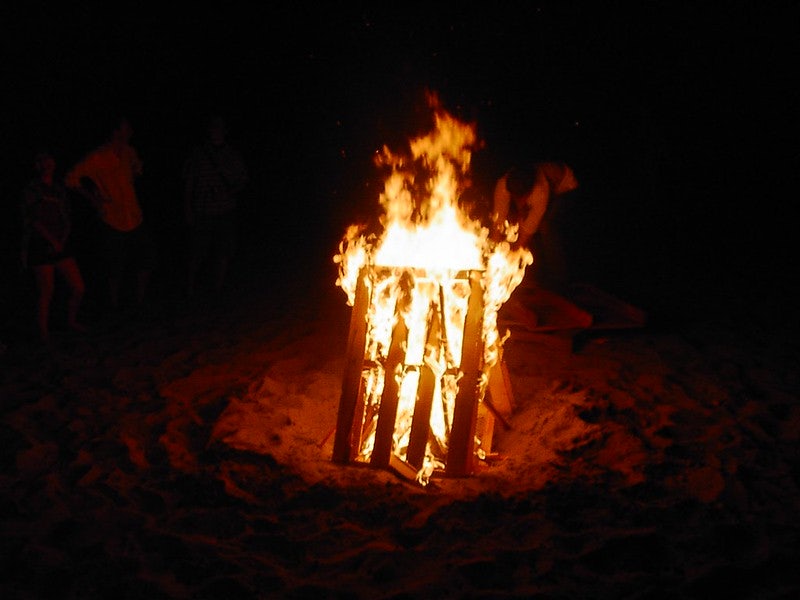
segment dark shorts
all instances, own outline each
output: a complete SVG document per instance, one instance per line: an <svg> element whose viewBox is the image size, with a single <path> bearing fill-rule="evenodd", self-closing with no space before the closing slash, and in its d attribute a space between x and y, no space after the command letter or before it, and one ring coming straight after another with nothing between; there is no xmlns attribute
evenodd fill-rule
<svg viewBox="0 0 800 600"><path fill-rule="evenodd" d="M34 233L29 241L27 249L27 264L31 266L54 265L60 261L75 255L68 240L61 252L56 252L49 242L39 235Z"/></svg>
<svg viewBox="0 0 800 600"><path fill-rule="evenodd" d="M190 231L191 259L195 264L209 258L231 258L235 252L237 240L237 222L235 213L229 213L224 215L197 217Z"/></svg>
<svg viewBox="0 0 800 600"><path fill-rule="evenodd" d="M153 270L156 265L157 256L155 243L147 226L143 224L131 231L120 231L103 224L103 247L105 251L104 261L110 272L117 273L129 268L133 268L137 270Z"/></svg>

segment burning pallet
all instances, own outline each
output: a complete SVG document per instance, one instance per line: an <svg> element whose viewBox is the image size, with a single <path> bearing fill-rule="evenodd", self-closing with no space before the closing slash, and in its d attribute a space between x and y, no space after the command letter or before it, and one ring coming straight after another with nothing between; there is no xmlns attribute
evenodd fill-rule
<svg viewBox="0 0 800 600"><path fill-rule="evenodd" d="M333 461L340 463L359 463L382 468L391 468L405 477L425 483L432 475L441 474L453 477L472 475L476 468L476 459L490 455L496 421L506 425L512 404L508 375L501 360L486 368L483 339L484 295L480 270L462 271L443 277L418 269L384 268L369 266L360 270L351 317L345 368L334 440ZM391 330L388 334L379 322L389 311Z"/></svg>
<svg viewBox="0 0 800 600"><path fill-rule="evenodd" d="M478 458L490 455L495 422L505 423L511 409L510 389L502 361L502 344L497 327L497 312L523 278L533 258L529 250L512 244L517 231L510 225L503 240L493 239L484 223L470 217L458 200L468 178L471 151L479 143L473 124L462 123L442 109L435 95L430 95L434 130L409 142L409 153L396 153L385 147L376 157L376 165L390 170L379 198L382 213L376 222L349 225L333 260L340 265L337 283L345 292L352 311L346 361L334 441L333 461L340 463L358 463L391 468L424 484L434 475L465 476L474 473Z"/></svg>

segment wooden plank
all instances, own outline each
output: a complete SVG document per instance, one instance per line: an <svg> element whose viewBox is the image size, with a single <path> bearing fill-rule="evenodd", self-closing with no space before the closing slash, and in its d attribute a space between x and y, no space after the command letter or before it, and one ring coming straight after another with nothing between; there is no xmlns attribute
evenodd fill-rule
<svg viewBox="0 0 800 600"><path fill-rule="evenodd" d="M513 406L513 398L510 377L507 366L503 360L501 352L499 360L490 368L487 389L487 393L491 405L491 409L497 413L504 422L512 415Z"/></svg>
<svg viewBox="0 0 800 600"><path fill-rule="evenodd" d="M646 312L590 284L574 284L569 293L571 300L593 315L593 322L590 329L623 329L643 327L647 321L647 316Z"/></svg>
<svg viewBox="0 0 800 600"><path fill-rule="evenodd" d="M526 310L533 313L536 324L532 326L525 324L525 328L534 331L580 330L591 327L594 319L592 314L566 297L552 291L542 288L534 288L519 296L517 300L524 307L522 312ZM514 306L513 302L510 307Z"/></svg>
<svg viewBox="0 0 800 600"><path fill-rule="evenodd" d="M647 321L646 312L590 284L582 283L572 285L568 292L563 295L541 288L525 288L515 290L508 302L502 307L498 316L501 323L520 331L543 333L561 331L623 329L643 327Z"/></svg>
<svg viewBox="0 0 800 600"><path fill-rule="evenodd" d="M420 369L420 381L414 411L406 460L417 469L422 468L430 430L430 419L436 380L435 372L424 362ZM435 348L438 355L440 340L440 325L439 310L434 304L428 322L428 330L426 342L426 349Z"/></svg>
<svg viewBox="0 0 800 600"><path fill-rule="evenodd" d="M480 441L480 448L488 455L491 451L493 440L495 421L495 414L491 411L486 403L480 403L478 408L476 430L476 436Z"/></svg>
<svg viewBox="0 0 800 600"><path fill-rule="evenodd" d="M402 477L410 481L415 482L419 470L399 458L395 454L391 453L388 462L388 467L393 470Z"/></svg>
<svg viewBox="0 0 800 600"><path fill-rule="evenodd" d="M404 364L405 346L408 331L401 310L401 302L398 300L397 321L392 333L392 339L385 364L384 386L381 396L374 446L370 460L370 464L380 467L387 467L393 450L393 436L396 424L397 410L399 402L399 387L396 377L396 372Z"/></svg>
<svg viewBox="0 0 800 600"><path fill-rule="evenodd" d="M513 403L510 376L506 365L503 359L503 350L501 347L498 360L489 371L489 378L486 391L482 403L483 408L495 418L486 418L484 429L480 437L483 449L488 454L491 450L494 430L494 419L498 420L506 430L510 430L511 426L508 420L512 412Z"/></svg>
<svg viewBox="0 0 800 600"><path fill-rule="evenodd" d="M462 376L456 396L453 419L453 424L450 434L445 472L449 476L464 476L472 473L474 462L474 439L477 416L479 385L483 355L482 329L484 304L480 273L476 271L470 274L470 295L464 328L461 363Z"/></svg>
<svg viewBox="0 0 800 600"><path fill-rule="evenodd" d="M366 283L366 268L362 268L359 275L351 317L344 374L340 398L332 459L338 463L347 463L352 460L357 450L353 437L354 421L359 420L358 427L360 432L360 414L363 419L363 406L357 406L360 401L363 405L363 387L362 374L365 351L367 323L366 316L370 298L370 291Z"/></svg>
<svg viewBox="0 0 800 600"><path fill-rule="evenodd" d="M491 395L487 388L487 391L482 400L481 404L485 406L486 410L489 412L503 424L504 428L508 430L511 429L511 425L507 420L495 407L492 401Z"/></svg>

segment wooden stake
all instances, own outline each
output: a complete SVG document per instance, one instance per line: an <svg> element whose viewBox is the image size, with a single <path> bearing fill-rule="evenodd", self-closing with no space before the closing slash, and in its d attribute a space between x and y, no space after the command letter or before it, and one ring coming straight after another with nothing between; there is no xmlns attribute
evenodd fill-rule
<svg viewBox="0 0 800 600"><path fill-rule="evenodd" d="M459 382L455 403L452 428L450 434L445 472L449 476L464 476L472 473L474 462L474 439L477 416L479 386L483 356L482 330L483 322L483 290L481 284L481 273L473 270L470 274L470 294L464 328L461 363L462 378Z"/></svg>
<svg viewBox="0 0 800 600"><path fill-rule="evenodd" d="M366 283L367 271L363 267L359 274L354 303L351 316L345 368L339 406L332 460L338 463L349 463L354 457L357 449L353 439L353 429L360 431L360 418L357 428L355 422L359 414L363 419L363 406L357 408L357 403L363 399L363 379L362 374L365 355L366 333L366 316L370 298L370 291Z"/></svg>
<svg viewBox="0 0 800 600"><path fill-rule="evenodd" d="M384 367L385 371L383 391L381 397L374 445L370 460L371 464L381 467L387 467L393 448L393 436L395 428L399 398L399 387L396 374L403 368L405 351L405 345L408 331L399 306L397 316L397 322L393 330L391 344Z"/></svg>
<svg viewBox="0 0 800 600"><path fill-rule="evenodd" d="M419 470L423 465L430 429L430 419L436 380L436 376L431 367L424 363L420 368L420 381L414 410L406 461ZM432 305L428 322L428 331L426 343L426 351L430 348L434 348L437 355L440 341L440 328L439 307Z"/></svg>

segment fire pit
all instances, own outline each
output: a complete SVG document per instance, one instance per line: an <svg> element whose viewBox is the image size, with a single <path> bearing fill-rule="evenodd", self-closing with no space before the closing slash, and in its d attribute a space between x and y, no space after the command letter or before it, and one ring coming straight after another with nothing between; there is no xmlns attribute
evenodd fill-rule
<svg viewBox="0 0 800 600"><path fill-rule="evenodd" d="M509 229L506 241L490 241L487 226L470 218L457 202L468 178L471 151L476 142L474 126L460 122L442 110L435 95L429 95L435 123L434 132L410 141L411 156L395 155L385 147L378 164L392 167L380 199L383 209L380 232L368 232L366 226L350 226L334 260L340 265L338 283L346 293L352 312L332 460L339 463L359 463L393 470L424 485L435 475L462 476L474 474L478 461L489 458L496 421L504 422L511 410L511 394L502 360L502 340L497 329L497 311L520 282L533 257L526 249L510 249L517 230Z"/></svg>

